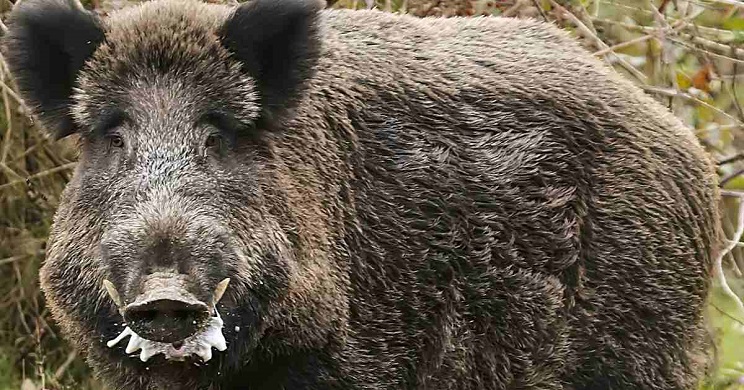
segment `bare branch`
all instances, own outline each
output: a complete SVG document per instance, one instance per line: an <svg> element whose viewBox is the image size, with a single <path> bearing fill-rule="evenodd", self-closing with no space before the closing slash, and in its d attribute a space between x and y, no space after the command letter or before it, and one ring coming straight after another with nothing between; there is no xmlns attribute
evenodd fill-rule
<svg viewBox="0 0 744 390"><path fill-rule="evenodd" d="M650 39L659 39L654 35L648 34L650 35L644 35L634 39L617 44L595 52L592 54L595 56L603 56L609 53L625 47L634 45L640 43L644 42Z"/></svg>
<svg viewBox="0 0 744 390"><path fill-rule="evenodd" d="M737 79L736 75L737 75L739 63L733 63L733 75L731 85L724 83L730 96L732 97L734 105L737 110L737 112L742 121L744 121L744 108L742 108L742 104L739 100L737 92Z"/></svg>
<svg viewBox="0 0 744 390"><path fill-rule="evenodd" d="M722 116L732 121L735 126L744 126L744 124L739 123L737 119L731 115L722 110L687 93L667 88L663 88L650 86L641 86L645 91L666 96L683 98L684 99L712 110Z"/></svg>
<svg viewBox="0 0 744 390"><path fill-rule="evenodd" d="M729 182L734 179L744 174L744 168L736 171L730 174L722 179L721 180L719 184L722 187Z"/></svg>
<svg viewBox="0 0 744 390"><path fill-rule="evenodd" d="M62 379L62 377L71 364L73 363L77 356L77 352L73 350L68 355L66 359L57 369L54 374L53 378L58 381Z"/></svg>
<svg viewBox="0 0 744 390"><path fill-rule="evenodd" d="M554 0L549 0L552 6L556 9L560 11L585 35L592 38L598 48L602 50L609 49L609 46L605 43L582 22L573 14L560 5ZM614 57L623 68L633 75L633 76L644 84L647 84L647 77L641 72L613 52L609 52L608 54Z"/></svg>
<svg viewBox="0 0 744 390"><path fill-rule="evenodd" d="M734 235L733 242L728 244L721 253L719 253L714 262L714 275L718 280L723 292L734 301L739 310L740 314L744 315L744 304L742 301L731 288L728 283L723 268L723 258L735 248L737 242L741 241L744 231L744 197L739 197L738 218L737 230Z"/></svg>
<svg viewBox="0 0 744 390"><path fill-rule="evenodd" d="M739 323L739 324L744 325L744 321L741 320L731 315L725 311L720 308L716 305L712 303L711 302L711 306L717 310L720 313L732 320Z"/></svg>
<svg viewBox="0 0 744 390"><path fill-rule="evenodd" d="M722 166L720 165L725 165L744 160L744 153L739 153L735 155L730 157L725 158L717 162L717 165Z"/></svg>
<svg viewBox="0 0 744 390"><path fill-rule="evenodd" d="M730 61L744 62L740 57L744 59L744 49L739 49L730 45L699 37L691 34L681 33L675 33L677 39L669 38L669 39L693 50L706 51L689 45L692 44L698 44L703 48L712 51L711 54ZM635 25L606 19L595 19L594 22L596 23L619 26L631 31L653 34L657 34L657 28L646 26ZM731 57L717 52L727 53L731 53L737 57ZM681 20L677 20L674 24L686 22Z"/></svg>
<svg viewBox="0 0 744 390"><path fill-rule="evenodd" d="M738 191L732 190L720 189L719 191L722 196L734 197L739 198L744 198L744 191Z"/></svg>
<svg viewBox="0 0 744 390"><path fill-rule="evenodd" d="M744 9L744 3L739 0L709 0L713 3L716 3L728 5L736 7L742 9Z"/></svg>
<svg viewBox="0 0 744 390"><path fill-rule="evenodd" d="M24 184L32 180L36 179L53 174L59 172L67 170L72 169L76 166L76 162L70 163L43 171L30 176L24 179L14 181L1 185L0 186L0 190L15 186L15 185Z"/></svg>
<svg viewBox="0 0 744 390"><path fill-rule="evenodd" d="M548 20L548 18L542 6L538 0L532 0L533 2L534 7L537 8L537 9L541 16L543 20L547 22Z"/></svg>
<svg viewBox="0 0 744 390"><path fill-rule="evenodd" d="M9 95L6 88L2 88L2 93L4 109L6 130L4 135L2 148L0 151L0 163L5 163L11 145L13 132L13 121L11 112ZM4 66L0 70L0 80L4 86L5 85L6 75L6 70Z"/></svg>

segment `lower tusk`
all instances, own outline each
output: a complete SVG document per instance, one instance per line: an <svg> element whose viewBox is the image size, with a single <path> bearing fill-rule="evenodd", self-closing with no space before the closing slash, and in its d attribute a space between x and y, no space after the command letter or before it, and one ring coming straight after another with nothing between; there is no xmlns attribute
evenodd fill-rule
<svg viewBox="0 0 744 390"><path fill-rule="evenodd" d="M121 308L123 305L120 297L113 283L106 279L103 280L103 285L109 295L116 305L116 306Z"/></svg>
<svg viewBox="0 0 744 390"><path fill-rule="evenodd" d="M213 299L213 304L216 305L222 297L226 290L229 282L230 282L230 278L226 278L220 282L217 286L214 292Z"/></svg>

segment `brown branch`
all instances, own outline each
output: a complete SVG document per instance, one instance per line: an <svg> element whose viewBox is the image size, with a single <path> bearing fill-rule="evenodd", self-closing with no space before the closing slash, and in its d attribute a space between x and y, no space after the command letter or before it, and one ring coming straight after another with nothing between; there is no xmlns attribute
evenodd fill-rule
<svg viewBox="0 0 744 390"><path fill-rule="evenodd" d="M666 96L679 97L712 110L724 117L732 121L735 127L744 126L744 124L738 122L737 118L736 118L722 110L687 93L666 88L647 86L641 86L645 91Z"/></svg>
<svg viewBox="0 0 744 390"><path fill-rule="evenodd" d="M538 0L532 0L534 7L536 7L538 10L543 19L543 21L548 21L548 19L547 15L542 7L542 6Z"/></svg>
<svg viewBox="0 0 744 390"><path fill-rule="evenodd" d="M733 6L740 9L744 9L744 3L739 0L710 0L711 2Z"/></svg>
<svg viewBox="0 0 744 390"><path fill-rule="evenodd" d="M634 39L616 44L605 49L600 50L593 53L591 53L595 56L603 56L611 52L613 52L624 47L631 46L640 43L644 42L650 39L657 39L659 38L651 34L647 34L649 35L644 35Z"/></svg>
<svg viewBox="0 0 744 390"><path fill-rule="evenodd" d="M683 33L679 33L675 31L675 35L679 38L681 38L697 44L709 50L714 50L720 52L728 53L732 52L737 57L731 57L717 53L712 53L724 59L743 62L739 57L744 57L744 49L738 49L731 45L696 36L691 34ZM650 34L657 33L657 28L653 27L636 25L605 19L594 19L595 23L605 24L619 26L631 31L641 32ZM685 20L673 20L674 24L687 23ZM690 44L677 38L675 41L681 44ZM689 26L682 26L686 29L689 29Z"/></svg>
<svg viewBox="0 0 744 390"><path fill-rule="evenodd" d="M9 94L7 93L7 89L2 88L3 103L5 111L5 119L6 129L5 133L3 137L3 142L2 149L0 152L0 163L5 163L10 147L12 139L13 131L13 121L11 115L11 111L9 98ZM3 66L0 70L0 79L4 85L6 78L6 70Z"/></svg>
<svg viewBox="0 0 744 390"><path fill-rule="evenodd" d="M73 349L68 355L66 359L57 369L54 374L53 379L57 381L61 380L68 367L73 363L77 356L77 352Z"/></svg>
<svg viewBox="0 0 744 390"><path fill-rule="evenodd" d="M719 186L723 187L724 186L729 182L738 177L744 174L744 168L742 168L732 173L725 177L720 181Z"/></svg>
<svg viewBox="0 0 744 390"><path fill-rule="evenodd" d="M729 190L725 189L720 189L719 192L722 196L733 197L740 198L744 198L744 191Z"/></svg>
<svg viewBox="0 0 744 390"><path fill-rule="evenodd" d="M741 320L731 315L725 311L721 309L716 305L713 303L711 303L711 306L719 312L730 319L734 321L740 323L738 324L744 325L744 321Z"/></svg>
<svg viewBox="0 0 744 390"><path fill-rule="evenodd" d="M0 186L0 190L3 190L9 187L30 182L32 180L36 179L56 173L65 170L72 169L76 166L76 162L72 162L64 165L55 167L35 174L28 177L24 179L14 181L1 185Z"/></svg>
<svg viewBox="0 0 744 390"><path fill-rule="evenodd" d="M736 77L738 70L738 63L734 61L733 66L732 74L733 74L731 85L727 86L729 94L732 96L734 104L740 117L743 122L744 120L744 111L738 97L737 90L737 77Z"/></svg>
<svg viewBox="0 0 744 390"><path fill-rule="evenodd" d="M737 229L734 235L733 242L728 244L721 253L719 253L714 262L714 274L717 278L725 295L726 295L732 299L738 308L740 313L744 314L744 304L742 301L730 287L726 279L723 269L723 258L735 248L737 243L741 240L744 233L744 198L739 197L738 217L737 224Z"/></svg>
<svg viewBox="0 0 744 390"><path fill-rule="evenodd" d="M735 155L730 157L725 158L717 162L717 165L721 166L744 160L744 153L739 153Z"/></svg>
<svg viewBox="0 0 744 390"><path fill-rule="evenodd" d="M553 7L561 12L584 34L592 39L599 49L604 50L610 47L605 43L572 13L559 4L554 0L549 0L549 1ZM647 77L641 72L626 61L613 52L607 54L615 57L619 64L636 78L644 84L647 84Z"/></svg>
<svg viewBox="0 0 744 390"><path fill-rule="evenodd" d="M2 259L0 259L0 266L3 265L9 264L26 258L31 256L32 255L25 254L23 255L19 255L6 258Z"/></svg>

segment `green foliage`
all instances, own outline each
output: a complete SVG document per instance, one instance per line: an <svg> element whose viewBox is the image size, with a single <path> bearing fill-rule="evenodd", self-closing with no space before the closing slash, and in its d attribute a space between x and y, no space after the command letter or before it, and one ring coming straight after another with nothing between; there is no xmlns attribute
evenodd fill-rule
<svg viewBox="0 0 744 390"><path fill-rule="evenodd" d="M711 296L711 302L709 313L711 333L715 342L714 354L717 360L713 371L700 390L744 390L744 347L744 342L744 311L739 310L731 298L723 293L719 286L715 287ZM731 278L729 283L733 289L741 294L744 290L744 281L740 278Z"/></svg>

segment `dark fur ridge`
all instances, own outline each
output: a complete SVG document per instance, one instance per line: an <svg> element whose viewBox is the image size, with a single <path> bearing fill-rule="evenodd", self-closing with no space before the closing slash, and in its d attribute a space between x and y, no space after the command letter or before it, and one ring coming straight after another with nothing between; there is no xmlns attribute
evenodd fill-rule
<svg viewBox="0 0 744 390"><path fill-rule="evenodd" d="M257 0L236 8L179 0L162 0L116 13L102 23L106 38L79 73L75 95L60 97L83 136L79 168L66 190L56 217L41 278L48 304L65 335L84 351L99 376L113 389L354 389L693 390L706 365L704 315L712 261L721 245L716 177L713 165L691 131L662 106L578 46L566 33L544 23L501 18L421 19L372 11L318 11L315 1ZM175 263L204 296L225 276L232 280L220 306L229 349L199 367L155 359L146 363L104 344L123 329L115 307L99 285L109 278L128 300L152 260ZM8 60L19 79L35 68L39 80L64 81L73 76L37 65L48 47L20 21L12 26ZM96 129L103 113L118 109L128 119L109 130L120 135L125 146L114 149ZM232 122L243 130L221 148L205 148L205 136L230 129ZM170 245L167 256L151 259L153 232ZM36 103L47 85L25 82L23 98ZM46 1L27 0L16 21ZM229 120L204 125L202 119L217 112ZM39 26L61 26L37 14Z"/></svg>
<svg viewBox="0 0 744 390"><path fill-rule="evenodd" d="M104 32L95 15L80 10L75 6L76 0L52 0L43 2L33 1L22 3L13 13L9 21L10 33L4 38L6 59L23 96L46 127L52 131L58 139L77 131L70 110L72 93L78 73L88 58L104 38Z"/></svg>

